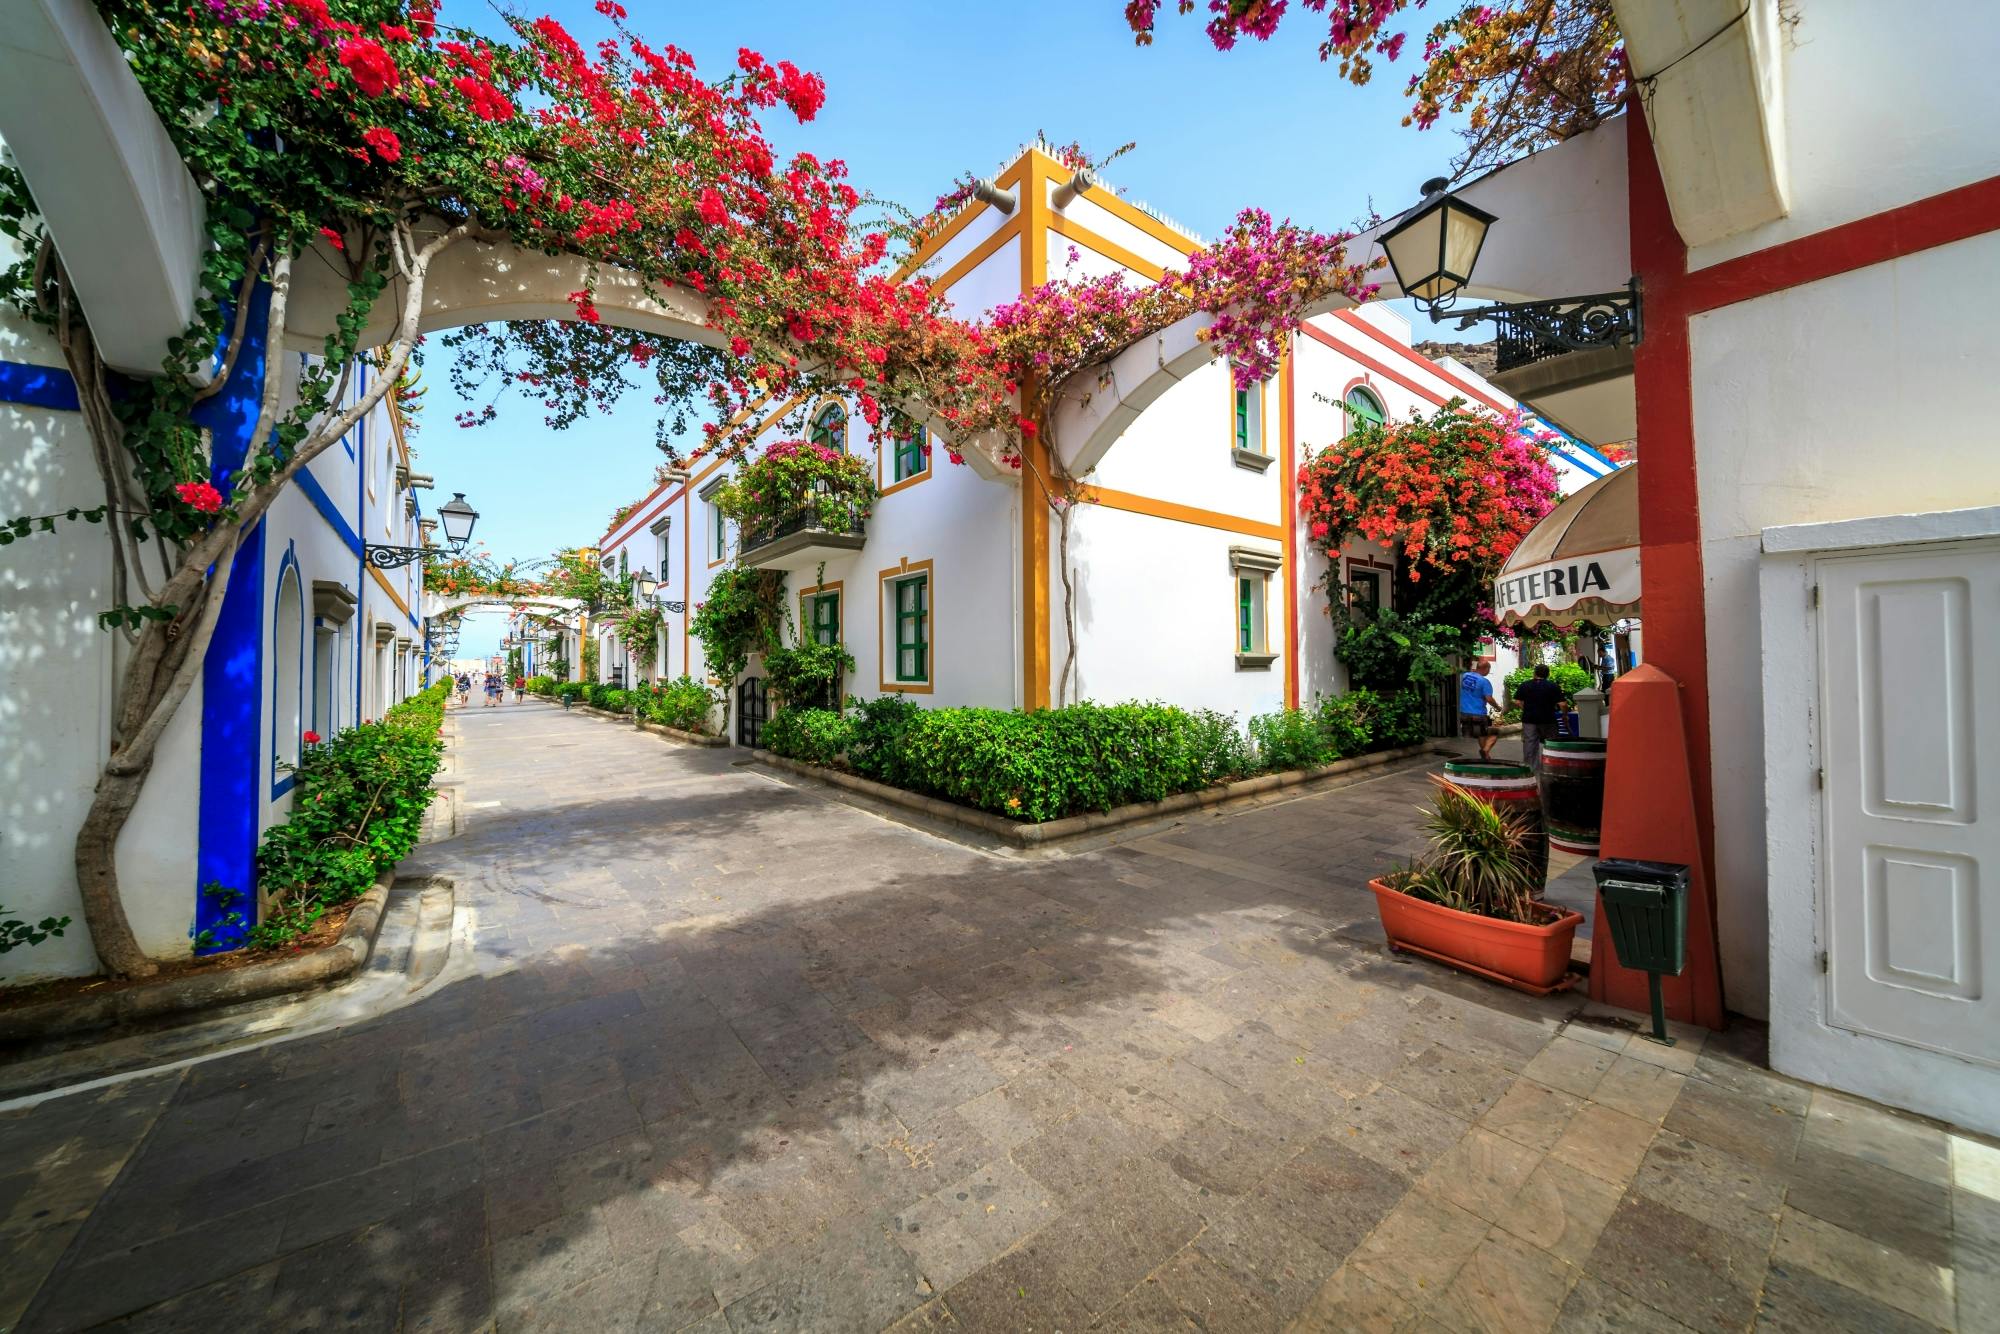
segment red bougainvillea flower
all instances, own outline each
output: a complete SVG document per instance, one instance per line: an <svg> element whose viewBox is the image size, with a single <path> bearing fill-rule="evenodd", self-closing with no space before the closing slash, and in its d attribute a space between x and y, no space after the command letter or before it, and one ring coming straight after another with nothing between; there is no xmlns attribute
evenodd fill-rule
<svg viewBox="0 0 2000 1334"><path fill-rule="evenodd" d="M627 16L626 7L615 0L597 0L595 7L599 13L615 20L624 20Z"/></svg>
<svg viewBox="0 0 2000 1334"><path fill-rule="evenodd" d="M302 734L301 739L304 744L313 745L320 743L323 737L315 731L308 730Z"/></svg>
<svg viewBox="0 0 2000 1334"><path fill-rule="evenodd" d="M398 161L402 154L401 143L397 134L387 128L375 127L363 132L362 139L381 161L392 163Z"/></svg>
<svg viewBox="0 0 2000 1334"><path fill-rule="evenodd" d="M335 250L344 250L344 240L341 233L330 227L321 227L319 232Z"/></svg>
<svg viewBox="0 0 2000 1334"><path fill-rule="evenodd" d="M182 502L198 512L208 514L218 513L223 507L223 497L216 487L207 482L188 482L177 484L174 488L175 493Z"/></svg>
<svg viewBox="0 0 2000 1334"><path fill-rule="evenodd" d="M363 92L370 96L382 96L400 86L400 74L392 57L380 44L369 38L355 37L344 41L339 48L339 62L347 68Z"/></svg>
<svg viewBox="0 0 2000 1334"><path fill-rule="evenodd" d="M435 35L435 6L428 4L417 4L412 6L409 13L410 25L420 39L429 40Z"/></svg>
<svg viewBox="0 0 2000 1334"><path fill-rule="evenodd" d="M453 84L465 96L469 108L482 119L495 122L506 121L514 115L515 109L507 97L491 84L477 78L462 76L453 80Z"/></svg>

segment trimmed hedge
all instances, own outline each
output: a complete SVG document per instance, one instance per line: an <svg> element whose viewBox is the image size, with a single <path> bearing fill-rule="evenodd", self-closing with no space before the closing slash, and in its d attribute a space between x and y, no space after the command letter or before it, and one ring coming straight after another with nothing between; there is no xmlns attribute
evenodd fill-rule
<svg viewBox="0 0 2000 1334"><path fill-rule="evenodd" d="M868 701L846 711L782 708L765 727L764 744L775 754L820 766L844 761L849 768L876 781L1031 823L1162 798L1257 772L1317 766L1346 756L1418 742L1425 734L1420 700L1413 694L1387 698L1360 690L1309 709L1252 718L1246 736L1228 715L1155 703L1079 704L1027 713L983 708L920 708L899 695Z"/></svg>
<svg viewBox="0 0 2000 1334"><path fill-rule="evenodd" d="M430 784L442 760L441 726L452 681L442 681L391 707L381 721L353 726L307 749L295 771L292 809L286 823L269 828L257 853L258 884L270 907L264 920L249 930L252 944L280 944L308 931L327 909L365 894L381 871L407 856L416 843L430 798ZM212 885L205 892L235 901L235 891Z"/></svg>

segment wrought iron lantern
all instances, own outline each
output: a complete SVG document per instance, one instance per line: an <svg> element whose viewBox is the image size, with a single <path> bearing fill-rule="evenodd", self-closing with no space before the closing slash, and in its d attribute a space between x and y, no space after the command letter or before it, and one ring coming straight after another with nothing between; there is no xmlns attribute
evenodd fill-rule
<svg viewBox="0 0 2000 1334"><path fill-rule="evenodd" d="M640 603L654 605L674 614L682 614L685 610L685 601L657 601L659 582L649 568L643 568L633 576L635 597Z"/></svg>
<svg viewBox="0 0 2000 1334"><path fill-rule="evenodd" d="M442 522L448 546L442 548L427 546L405 546L366 544L364 553L369 565L379 569L391 569L448 554L457 554L463 551L469 540L479 514L465 499L463 493L454 493L453 499L440 508L437 516Z"/></svg>
<svg viewBox="0 0 2000 1334"><path fill-rule="evenodd" d="M1564 352L1638 344L1642 334L1639 282L1632 278L1624 290L1528 302L1485 305L1460 311L1450 309L1470 280L1489 228L1498 218L1451 193L1445 177L1425 182L1422 199L1379 238L1400 287L1430 318L1454 323L1459 330L1489 319L1498 325L1500 366L1505 369Z"/></svg>

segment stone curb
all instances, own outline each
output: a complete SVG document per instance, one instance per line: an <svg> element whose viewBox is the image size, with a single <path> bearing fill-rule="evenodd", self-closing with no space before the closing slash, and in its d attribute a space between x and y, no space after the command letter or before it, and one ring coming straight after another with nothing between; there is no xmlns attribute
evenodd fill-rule
<svg viewBox="0 0 2000 1334"><path fill-rule="evenodd" d="M1192 792L1174 794L1159 801L1133 804L1037 824L1012 821L983 811L890 786L849 773L795 761L761 749L751 752L759 762L984 833L1021 848L1045 847L1079 837L1143 823L1181 812L1218 806L1331 777L1377 767L1432 751L1434 742L1425 743L1353 757L1317 767L1261 775Z"/></svg>
<svg viewBox="0 0 2000 1334"><path fill-rule="evenodd" d="M311 952L208 974L187 975L91 997L50 1000L0 1012L0 1042L22 1042L88 1031L181 1012L217 1007L342 981L365 964L372 953L395 874L393 868L383 873L350 913L336 942Z"/></svg>

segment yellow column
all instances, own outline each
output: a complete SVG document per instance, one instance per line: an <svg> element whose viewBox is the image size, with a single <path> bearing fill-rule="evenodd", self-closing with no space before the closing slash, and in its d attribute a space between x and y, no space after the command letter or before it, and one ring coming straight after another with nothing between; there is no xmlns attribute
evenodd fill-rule
<svg viewBox="0 0 2000 1334"><path fill-rule="evenodd" d="M1046 485L1049 458L1045 420L1037 422L1038 433L1023 442L1021 479L1023 692L1024 707L1030 710L1049 707L1051 700L1050 508ZM1019 187L1022 213L1021 254L1021 290L1024 295L1047 279L1047 240L1050 215L1045 183L1052 161L1031 148ZM1022 384L1023 400L1029 396L1031 385Z"/></svg>

